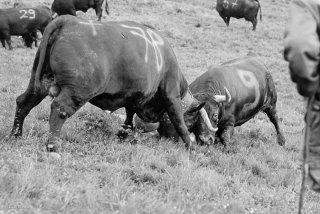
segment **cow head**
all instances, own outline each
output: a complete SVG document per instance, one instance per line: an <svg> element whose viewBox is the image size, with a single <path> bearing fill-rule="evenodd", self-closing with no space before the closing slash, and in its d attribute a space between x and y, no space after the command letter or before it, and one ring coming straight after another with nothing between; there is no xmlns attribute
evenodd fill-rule
<svg viewBox="0 0 320 214"><path fill-rule="evenodd" d="M201 123L201 128L199 132L202 136L196 136L197 141L199 142L198 139L201 139L201 143L208 144L212 144L214 140L214 136L216 129L212 125L210 121L207 113L204 108L205 102L200 102L192 96L191 92L188 89L188 91L182 100L182 109L185 123L189 131L198 130L194 127ZM179 136L176 131L167 114L164 114L159 123L149 123L142 121L137 115L134 119L135 127L143 131L144 132L148 132L157 130L161 136L178 140Z"/></svg>
<svg viewBox="0 0 320 214"><path fill-rule="evenodd" d="M207 144L208 140L209 137L213 136L215 136L215 134L218 130L219 117L222 113L223 107L222 109L222 104L231 102L231 95L227 88L225 87L224 86L225 94L226 95L217 94L219 95L213 95L213 97L210 93L204 94L205 93L197 94L196 93L195 97L202 102L206 102L205 110L207 114L208 112L207 116L210 115L209 119L208 117L207 119L205 115L200 118L197 122L192 131L195 135L197 138L198 143L199 141ZM209 121L213 128L209 129L207 128L209 123L205 120L209 120ZM213 141L214 141L214 137L213 137Z"/></svg>

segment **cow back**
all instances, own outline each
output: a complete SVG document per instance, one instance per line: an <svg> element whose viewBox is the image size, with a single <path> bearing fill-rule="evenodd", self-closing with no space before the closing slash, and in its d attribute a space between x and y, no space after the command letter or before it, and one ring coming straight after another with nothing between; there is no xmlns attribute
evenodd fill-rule
<svg viewBox="0 0 320 214"><path fill-rule="evenodd" d="M128 102L132 108L140 109L144 108L143 115L137 110L137 114L144 119L151 118L154 112L164 111L162 104L161 95L158 91L159 87L164 87L167 83L166 78L171 78L178 87L187 85L180 82L186 82L178 66L177 61L172 49L167 41L159 32L147 26L134 22L107 22L103 23L89 20L83 20L68 15L57 17L46 29L45 34L43 39L52 41L52 45L48 45L51 54L49 60L51 69L55 74L55 78L57 82L61 87L66 86L74 87L77 94L103 109L113 110L125 106ZM58 27L54 27L58 23L62 24Z"/></svg>
<svg viewBox="0 0 320 214"><path fill-rule="evenodd" d="M254 17L257 15L259 8L259 4L257 0L217 0L216 10L225 16L229 17L242 18L244 17L248 19L249 18Z"/></svg>

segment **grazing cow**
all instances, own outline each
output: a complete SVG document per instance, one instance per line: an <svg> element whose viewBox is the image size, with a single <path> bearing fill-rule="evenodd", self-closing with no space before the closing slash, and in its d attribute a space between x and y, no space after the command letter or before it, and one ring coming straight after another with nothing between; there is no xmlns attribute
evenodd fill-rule
<svg viewBox="0 0 320 214"><path fill-rule="evenodd" d="M38 47L37 40L37 32L31 32L23 36L22 37L22 38L26 47L30 47L31 48L32 46L33 41L35 43L35 47ZM25 4L27 3L21 2L16 2L13 4L13 8L25 8L30 7L32 6Z"/></svg>
<svg viewBox="0 0 320 214"><path fill-rule="evenodd" d="M188 93L188 84L179 68L174 52L167 41L154 28L134 22L107 22L103 23L89 20L82 20L66 14L57 18L48 25L45 31L33 65L31 77L27 90L17 98L17 105L13 128L11 134L19 137L22 133L23 121L32 108L39 104L48 95L54 98L51 105L50 126L50 135L47 145L47 149L53 152L57 151L60 133L62 126L68 117L72 116L78 109L88 102L104 110L115 110L122 107L126 108L127 116L124 126L131 126L134 113L147 122L157 122L166 112L188 148L191 142L188 130L199 117L205 117L209 129L213 129L207 114L203 108L205 103L200 103ZM188 112L184 118L181 110L182 106L186 106ZM209 140L213 140L212 135Z"/></svg>
<svg viewBox="0 0 320 214"><path fill-rule="evenodd" d="M85 12L89 9L92 8L94 9L98 18L98 21L101 21L102 14L102 10L101 8L104 0L80 0L82 1L76 0L54 0L51 9L60 16L61 15L67 15L67 14L71 15L76 16L76 11L81 11ZM109 9L108 5L107 0L105 0L106 2L105 10L108 15L109 13Z"/></svg>
<svg viewBox="0 0 320 214"><path fill-rule="evenodd" d="M257 15L260 8L260 20L262 20L261 6L260 5L259 0L217 0L216 10L225 22L227 26L229 26L230 18L234 17L238 19L243 18L248 21L252 22L253 26L253 31L255 31L257 24Z"/></svg>
<svg viewBox="0 0 320 214"><path fill-rule="evenodd" d="M11 40L11 35L15 35L24 37L26 44L32 44L33 39L36 34L37 30L41 30L42 34L45 28L52 19L52 12L48 7L44 6L37 6L39 7L27 8L18 8L0 9L0 40L4 48L5 46L5 40L8 45L10 50L12 49Z"/></svg>
<svg viewBox="0 0 320 214"><path fill-rule="evenodd" d="M274 125L277 132L278 145L285 145L285 139L279 127L276 109L277 93L271 75L265 65L259 61L257 56L253 54L249 54L248 56L229 61L217 67L211 67L202 75L195 80L190 85L190 89L195 98L201 102L206 103L205 108L213 126L218 128L216 134L217 140L226 146L229 144L235 126L239 126L251 119L260 111L264 111ZM135 116L135 123L137 127L143 130L154 131L149 128L158 129L160 136L176 138L178 136L169 120L164 115L158 126L145 123ZM195 136L207 136L203 131L203 124L198 122L191 131L195 132Z"/></svg>

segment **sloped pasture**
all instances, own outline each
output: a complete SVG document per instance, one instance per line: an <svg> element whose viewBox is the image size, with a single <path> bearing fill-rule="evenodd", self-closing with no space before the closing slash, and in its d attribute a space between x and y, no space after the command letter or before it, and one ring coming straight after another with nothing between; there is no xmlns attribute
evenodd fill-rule
<svg viewBox="0 0 320 214"><path fill-rule="evenodd" d="M184 75L190 82L203 73L209 65L218 65L230 59L246 55L249 51L259 54L270 70L274 79L278 93L278 111L281 126L286 138L286 146L280 147L276 141L276 134L273 126L265 115L261 113L241 127L236 128L229 154L225 152L219 146L211 148L211 154L204 154L200 151L189 155L183 144L160 138L152 134L138 134L134 142L120 141L115 134L120 126L121 119L115 115L106 113L90 104L86 105L66 122L62 131L62 160L58 162L48 162L43 152L48 133L48 124L51 100L48 98L31 111L25 121L23 137L18 139L6 139L12 127L15 108L15 100L27 87L34 58L37 48L27 49L18 38L13 38L13 51L0 48L0 212L7 213L222 213L228 214L253 213L261 214L274 213L296 213L298 204L301 179L303 131L303 117L305 110L305 102L297 93L294 85L290 80L287 63L283 60L283 33L287 18L288 0L261 0L263 21L259 20L256 32L252 32L252 24L243 20L231 19L230 27L226 26L215 10L215 0L109 0L110 16L104 13L103 22L111 20L133 20L152 25L168 39L173 47ZM305 197L305 213L320 213L320 196L308 190ZM50 5L52 0L24 0L34 6L40 4ZM90 10L85 14L79 11L78 16L86 18L96 19L94 11ZM15 0L1 0L0 8L12 7Z"/></svg>

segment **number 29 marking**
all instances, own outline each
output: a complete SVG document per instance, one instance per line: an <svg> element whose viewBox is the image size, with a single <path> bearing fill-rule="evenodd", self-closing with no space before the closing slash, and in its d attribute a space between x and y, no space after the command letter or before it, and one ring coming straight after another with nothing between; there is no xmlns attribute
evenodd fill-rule
<svg viewBox="0 0 320 214"><path fill-rule="evenodd" d="M19 13L23 15L20 16L20 19L26 19L24 18L29 19L35 19L36 15L35 10L31 9L27 10L19 10Z"/></svg>

